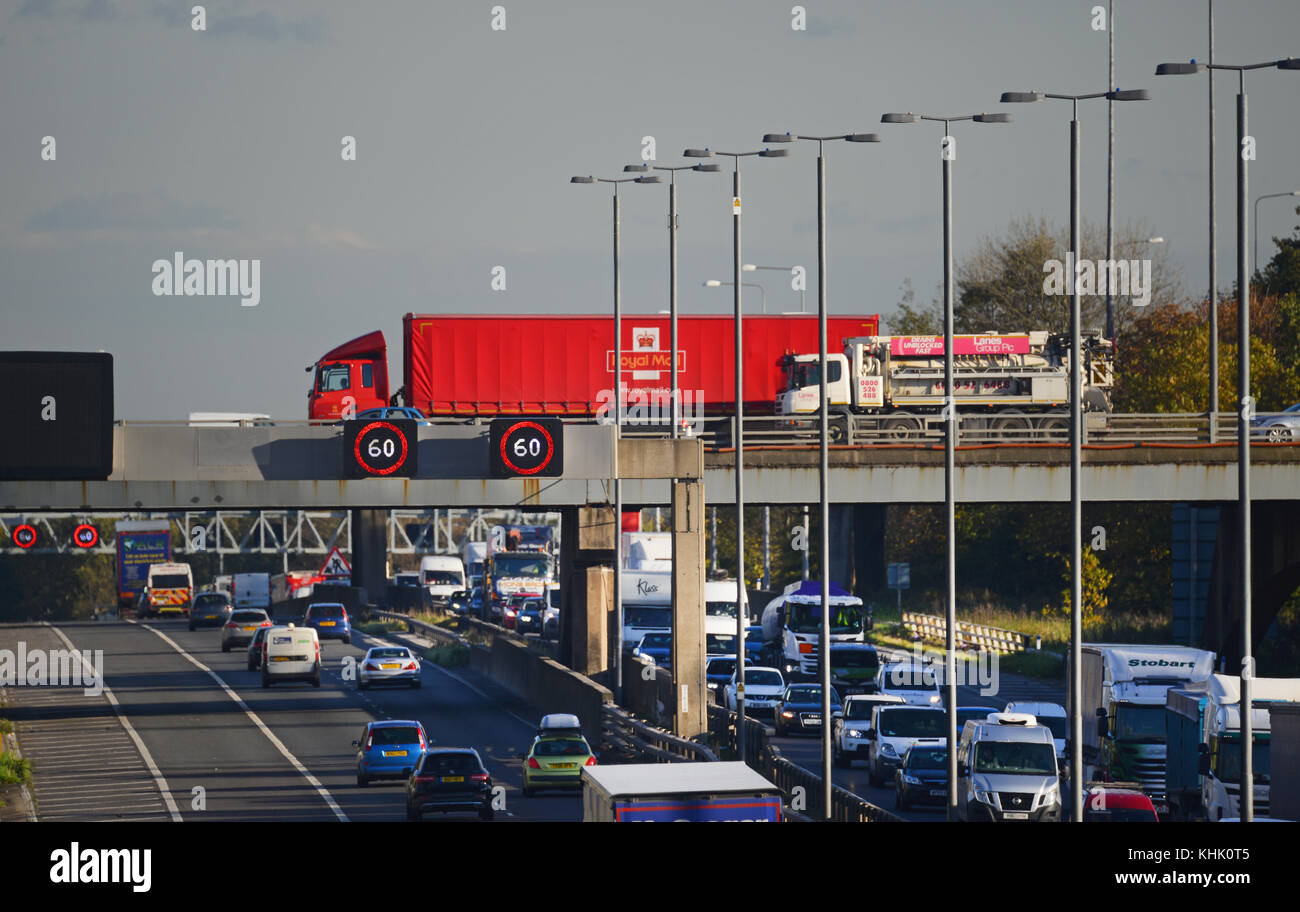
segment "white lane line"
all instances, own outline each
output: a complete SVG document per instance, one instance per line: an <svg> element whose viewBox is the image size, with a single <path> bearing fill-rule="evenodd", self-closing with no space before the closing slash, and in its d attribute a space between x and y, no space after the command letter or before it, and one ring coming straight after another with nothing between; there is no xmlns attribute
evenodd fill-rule
<svg viewBox="0 0 1300 912"><path fill-rule="evenodd" d="M209 668L186 651L182 647L161 631L147 624L139 624L144 629L149 630L168 644L189 662L209 675L217 684L245 713L264 735L318 793L337 818L343 822L348 822L348 818L329 792L323 785L288 749L263 721L225 681Z"/></svg>
<svg viewBox="0 0 1300 912"><path fill-rule="evenodd" d="M182 818L177 806L171 795L170 788L143 741L126 716L111 689L106 682L101 681L104 696L109 702L123 728L135 744L151 775L166 805L169 814L173 822L182 822ZM76 649L68 638L59 628L44 622L62 641L71 655L78 657L88 671L94 676L95 671L82 652Z"/></svg>

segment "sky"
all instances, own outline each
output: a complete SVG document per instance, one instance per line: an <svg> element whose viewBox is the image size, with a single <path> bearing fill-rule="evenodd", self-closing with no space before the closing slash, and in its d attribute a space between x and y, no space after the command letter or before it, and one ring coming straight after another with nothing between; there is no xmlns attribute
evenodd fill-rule
<svg viewBox="0 0 1300 912"><path fill-rule="evenodd" d="M183 419L192 411L256 411L284 419L306 418L307 367L330 347L378 328L389 337L391 373L398 376L403 313L609 313L612 307L611 188L568 183L572 174L617 177L653 143L655 164L678 165L687 146L753 152L765 133L880 133L881 144L827 144L829 311L891 314L909 280L921 301L936 297L942 277L940 124L881 125L885 111L948 115L1008 111L1012 125L954 124L953 209L957 258L1019 218L1042 216L1062 226L1068 217L1068 102L999 105L1002 91L1105 92L1108 33L1093 29L1095 0L809 0L801 30L788 0L666 0L650 3L227 0L203 4L207 29L194 30L191 0L0 0L0 350L107 350L115 355L115 413L125 419ZM1206 0L1114 0L1117 86L1152 90L1152 101L1116 104L1116 224L1145 223L1191 294L1208 288L1208 89L1206 77L1154 77L1157 62L1206 58ZM816 144L794 143L787 159L746 159L742 167L744 262L808 268L808 306L816 301ZM731 280L731 173L679 175L679 303L683 313L730 313L731 289L703 287L707 279ZM1257 159L1250 165L1250 196L1300 189L1300 73L1267 69L1246 74ZM668 308L667 187L630 185L622 189L623 306L630 315ZM1253 63L1300 54L1300 4L1292 0L1220 0L1216 4L1216 63ZM254 307L231 295L157 295L153 263L185 258L258 260L261 294ZM1235 281L1235 75L1216 78L1219 286ZM1081 102L1083 219L1105 223L1107 103ZM1288 199L1260 205L1261 263L1298 222ZM782 272L758 272L770 311L799 309L799 296ZM344 137L355 137L356 160L343 160ZM746 313L761 302L746 288Z"/></svg>

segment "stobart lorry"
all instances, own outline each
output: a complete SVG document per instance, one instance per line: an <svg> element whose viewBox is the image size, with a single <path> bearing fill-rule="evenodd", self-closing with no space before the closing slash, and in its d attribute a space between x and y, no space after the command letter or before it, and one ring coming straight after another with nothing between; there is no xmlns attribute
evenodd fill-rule
<svg viewBox="0 0 1300 912"><path fill-rule="evenodd" d="M1169 690L1166 703L1167 791L1171 812L1177 819L1207 819L1213 821L1240 816L1241 754L1241 727L1240 678L1216 674L1197 686ZM1256 815L1268 817L1270 808L1271 758L1271 705L1300 702L1300 680L1256 678L1251 681L1254 805Z"/></svg>
<svg viewBox="0 0 1300 912"><path fill-rule="evenodd" d="M1077 696L1083 719L1083 755L1085 780L1136 781L1162 815L1168 814L1165 783L1166 763L1165 707L1168 690L1204 683L1214 671L1215 653L1204 650L1175 645L1085 644L1081 644L1081 691Z"/></svg>

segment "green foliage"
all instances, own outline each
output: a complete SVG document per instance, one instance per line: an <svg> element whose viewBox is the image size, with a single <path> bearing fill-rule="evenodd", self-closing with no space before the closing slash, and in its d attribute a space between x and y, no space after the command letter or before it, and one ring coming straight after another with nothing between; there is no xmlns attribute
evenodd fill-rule
<svg viewBox="0 0 1300 912"><path fill-rule="evenodd" d="M1252 282L1262 287L1264 292L1280 296L1295 295L1300 294L1300 226L1297 226L1295 235L1288 238L1273 238L1273 242L1278 246L1278 250L1262 272L1256 274ZM1300 216L1300 207L1296 207L1296 214Z"/></svg>
<svg viewBox="0 0 1300 912"><path fill-rule="evenodd" d="M26 758L21 759L8 752L0 752L0 785L8 785L17 784L30 785L32 780L32 771L30 762Z"/></svg>
<svg viewBox="0 0 1300 912"><path fill-rule="evenodd" d="M1107 594L1107 589L1113 577L1112 573L1103 567L1095 552L1085 545L1082 554L1082 619L1084 623L1093 622L1103 614L1109 602ZM1072 594L1071 590L1072 564L1063 554L1054 555L1065 565L1062 577L1065 587L1061 594L1063 601L1059 613L1069 617L1072 610ZM1057 613L1051 606L1043 609L1045 613Z"/></svg>

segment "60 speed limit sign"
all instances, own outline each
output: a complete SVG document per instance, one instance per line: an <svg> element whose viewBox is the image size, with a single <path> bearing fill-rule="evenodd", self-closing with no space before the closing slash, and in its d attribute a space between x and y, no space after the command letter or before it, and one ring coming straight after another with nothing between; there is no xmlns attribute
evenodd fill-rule
<svg viewBox="0 0 1300 912"><path fill-rule="evenodd" d="M417 426L415 420L354 420L345 422L345 444L344 461L345 475L349 478L382 477L414 477L417 473Z"/></svg>
<svg viewBox="0 0 1300 912"><path fill-rule="evenodd" d="M490 450L489 461L493 477L561 476L563 472L563 424L559 419L549 418L530 419L496 419L491 423L489 439Z"/></svg>

